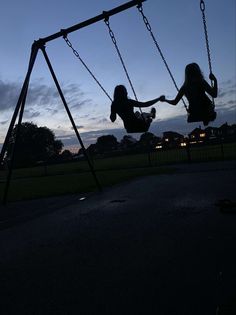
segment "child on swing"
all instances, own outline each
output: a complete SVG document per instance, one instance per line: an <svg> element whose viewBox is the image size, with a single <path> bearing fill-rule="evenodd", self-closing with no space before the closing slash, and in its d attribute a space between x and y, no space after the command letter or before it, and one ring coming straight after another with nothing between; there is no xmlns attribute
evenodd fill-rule
<svg viewBox="0 0 236 315"><path fill-rule="evenodd" d="M116 119L117 113L123 121L125 129L128 130L141 128L148 129L152 121L156 116L156 109L152 107L150 113L142 112L144 113L137 112L139 111L134 112L134 107L148 107L153 105L157 102L161 100L161 97L156 98L152 100L145 102L141 102L134 100L128 98L128 94L125 85L117 85L114 90L113 101L111 105L111 110L110 119L113 123ZM164 95L162 97L164 100Z"/></svg>
<svg viewBox="0 0 236 315"><path fill-rule="evenodd" d="M213 81L213 87L210 86L205 80L198 64L196 63L191 63L186 66L185 71L185 79L184 83L180 89L175 99L169 100L164 97L160 100L168 103L172 105L177 105L181 98L185 95L189 103L188 113L189 112L188 122L192 122L203 121L204 125L207 126L209 122L215 120L216 116L216 112L214 110L214 105L206 94L207 93L214 98L216 98L218 90L216 77L210 72L209 79Z"/></svg>

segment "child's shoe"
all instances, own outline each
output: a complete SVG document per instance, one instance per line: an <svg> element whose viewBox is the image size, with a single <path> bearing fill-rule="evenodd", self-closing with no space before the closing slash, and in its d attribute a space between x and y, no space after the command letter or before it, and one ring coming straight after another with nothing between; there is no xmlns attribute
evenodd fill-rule
<svg viewBox="0 0 236 315"><path fill-rule="evenodd" d="M153 106L153 108L151 108L151 113L150 111L151 115L151 116L154 120L156 116L156 110Z"/></svg>

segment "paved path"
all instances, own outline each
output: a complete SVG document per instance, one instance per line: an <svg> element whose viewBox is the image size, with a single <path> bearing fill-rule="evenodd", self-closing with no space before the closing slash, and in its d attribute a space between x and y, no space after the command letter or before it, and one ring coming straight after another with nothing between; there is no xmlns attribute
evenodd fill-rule
<svg viewBox="0 0 236 315"><path fill-rule="evenodd" d="M235 162L207 163L188 166L179 166L179 170L176 174L151 176L113 187L100 194L93 194L81 202L80 196L66 197L11 205L7 211L23 211L24 215L19 217L2 215L0 223L0 314L41 314L112 314L205 315L216 314L217 305L223 304L226 311L218 314L236 314L233 304L236 299L236 213L222 213L216 205L219 200L226 199L235 200ZM29 210L32 209L37 215L31 216Z"/></svg>

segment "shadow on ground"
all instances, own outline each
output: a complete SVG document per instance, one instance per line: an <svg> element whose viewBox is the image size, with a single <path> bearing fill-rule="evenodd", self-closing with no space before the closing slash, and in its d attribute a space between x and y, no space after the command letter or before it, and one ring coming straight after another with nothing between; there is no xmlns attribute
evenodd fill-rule
<svg viewBox="0 0 236 315"><path fill-rule="evenodd" d="M215 314L218 307L218 314L236 314L236 255L235 251L236 231L235 226L236 214L221 212L219 206L219 200L234 200L235 174L235 162L227 163L205 163L189 166L181 166L176 174L145 177L108 189L101 194L92 194L82 201L80 195L11 205L9 209L18 209L28 207L23 216L12 216L2 215L0 236L1 256L0 260L1 302L1 314L145 314L176 315ZM35 214L29 214L31 207Z"/></svg>

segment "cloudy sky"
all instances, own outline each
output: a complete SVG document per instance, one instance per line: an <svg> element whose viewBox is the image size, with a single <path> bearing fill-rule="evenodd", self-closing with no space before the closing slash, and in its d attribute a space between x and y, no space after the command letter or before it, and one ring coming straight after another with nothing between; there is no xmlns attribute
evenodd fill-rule
<svg viewBox="0 0 236 315"><path fill-rule="evenodd" d="M124 3L120 0L69 0L65 2L53 0L9 0L1 0L0 7L1 44L0 53L0 145L3 141L26 73L31 46L34 41L52 34L100 14L105 10L109 10ZM191 62L198 62L207 80L209 74L202 19L198 0L167 0L163 1L147 0L143 5L144 11L178 85L183 83L185 65ZM94 143L99 135L114 134L119 139L125 134L122 123L119 119L114 123L109 122L110 101L74 55L61 37L48 43L46 49L74 118L85 144ZM176 95L176 90L156 49L138 11L135 7L109 18L110 22L137 94L139 100L144 101L157 97L162 94L172 97ZM236 101L236 7L235 0L205 0L207 22L211 52L213 71L219 81L219 96L216 101L218 116L212 126L220 126L223 122L236 123L235 109ZM24 121L31 121L41 126L48 126L67 146L78 147L70 124L41 52L39 52L31 78L24 116ZM134 98L105 25L102 21L68 35L75 48L108 93L112 98L114 87L118 84L126 84L130 98ZM163 103L156 104L157 118L149 130L159 136L165 131L172 130L186 134L200 124L186 124L186 113L181 102L176 107Z"/></svg>

